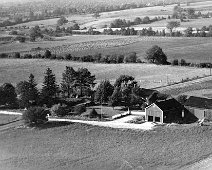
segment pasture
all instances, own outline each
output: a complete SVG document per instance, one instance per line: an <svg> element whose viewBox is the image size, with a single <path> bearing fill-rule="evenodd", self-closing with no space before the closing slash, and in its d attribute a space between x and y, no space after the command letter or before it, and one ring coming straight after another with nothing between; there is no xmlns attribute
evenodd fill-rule
<svg viewBox="0 0 212 170"><path fill-rule="evenodd" d="M6 129L0 131L0 169L8 170L11 169L23 170L46 169L58 170L59 169L72 169L79 170L83 169L92 170L137 169L161 169L165 170L172 169L179 169L184 166L202 159L212 153L212 147L211 142L212 138L211 134L212 130L211 126L199 127L194 124L192 125L181 125L174 127L159 127L151 131L138 131L106 128L75 123L70 124L66 123L55 123L53 122L39 128L24 128L21 126L18 128L12 124Z"/></svg>
<svg viewBox="0 0 212 170"><path fill-rule="evenodd" d="M37 82L40 86L43 81L44 73L47 67L49 67L52 69L56 76L58 83L60 83L63 71L64 71L66 66L70 66L75 69L83 67L87 67L89 71L96 76L96 82L100 82L102 80L107 79L114 83L117 78L122 74L134 76L141 86L145 88L157 87L162 85L166 85L168 83L176 81L180 81L181 79L190 78L198 76L209 75L209 69L205 69L186 67L182 67L162 66L150 64L105 64L83 63L68 61L47 60L41 59L1 59L0 70L1 74L0 75L0 84L7 82L13 83L14 85L19 82L23 80L27 80L30 74L33 73Z"/></svg>

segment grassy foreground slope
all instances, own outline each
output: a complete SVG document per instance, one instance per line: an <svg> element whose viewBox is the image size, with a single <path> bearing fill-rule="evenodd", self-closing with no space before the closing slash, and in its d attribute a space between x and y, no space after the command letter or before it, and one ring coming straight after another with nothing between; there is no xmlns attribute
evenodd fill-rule
<svg viewBox="0 0 212 170"><path fill-rule="evenodd" d="M201 159L212 153L211 136L212 129L210 126L202 127L193 126L161 128L153 131L145 131L147 132L105 128L78 124L71 124L64 126L61 124L56 124L44 127L41 129L34 129L12 128L0 131L0 169L5 170L14 169L19 170L33 170L37 169L42 170L50 169L54 170L63 169L68 169L81 170L85 169L90 170L107 170L122 169L126 170L131 169L178 169L183 166Z"/></svg>
<svg viewBox="0 0 212 170"><path fill-rule="evenodd" d="M67 61L48 60L40 59L1 59L0 68L0 84L7 82L15 84L21 81L28 79L30 73L33 73L38 84L43 82L44 73L47 67L50 67L56 75L58 83L61 82L61 76L66 66L70 66L76 69L83 67L88 68L89 71L96 76L97 81L107 79L113 82L122 74L131 75L136 78L136 79L142 87L150 88L151 87L156 87L167 84L167 81L171 82L176 81L180 81L183 77L183 79L188 78L199 76L208 75L209 73L209 69L204 69L188 67L159 66L151 64L105 64L83 63Z"/></svg>

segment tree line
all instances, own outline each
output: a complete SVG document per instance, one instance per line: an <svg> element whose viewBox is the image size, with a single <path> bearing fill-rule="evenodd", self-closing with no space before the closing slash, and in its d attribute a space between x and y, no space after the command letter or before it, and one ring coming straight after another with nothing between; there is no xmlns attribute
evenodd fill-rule
<svg viewBox="0 0 212 170"><path fill-rule="evenodd" d="M11 58L30 59L35 59L39 58L46 59L53 59L73 61L84 62L100 63L111 64L130 63L146 63L143 61L138 57L136 52L131 52L125 55L121 54L102 55L101 53L97 53L94 55L88 55L79 57L75 56L70 55L72 54L67 54L64 56L57 56L54 54L52 54L50 50L45 50L45 51L44 55L38 54L33 55L29 54L24 54L23 56L18 52L15 53L11 55L7 54L4 53L0 54L0 58ZM146 53L146 58L145 58L148 62L158 64L169 64L167 61L167 56L159 46L155 45L147 50Z"/></svg>
<svg viewBox="0 0 212 170"><path fill-rule="evenodd" d="M149 24L153 22L164 20L166 19L166 18L158 16L159 17L153 17L155 18L151 19L147 16L143 18L137 17L135 18L134 21L127 20L127 21L124 19L116 19L110 24L110 28L116 28L129 27L134 25L145 24Z"/></svg>

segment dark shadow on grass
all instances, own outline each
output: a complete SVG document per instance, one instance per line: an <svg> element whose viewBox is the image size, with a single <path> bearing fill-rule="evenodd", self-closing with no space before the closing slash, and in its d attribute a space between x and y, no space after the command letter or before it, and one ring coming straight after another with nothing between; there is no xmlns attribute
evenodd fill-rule
<svg viewBox="0 0 212 170"><path fill-rule="evenodd" d="M60 122L54 121L56 122L52 121L50 122L48 122L44 124L40 124L40 125L36 127L39 129L45 129L59 127L66 126L74 123L70 122Z"/></svg>

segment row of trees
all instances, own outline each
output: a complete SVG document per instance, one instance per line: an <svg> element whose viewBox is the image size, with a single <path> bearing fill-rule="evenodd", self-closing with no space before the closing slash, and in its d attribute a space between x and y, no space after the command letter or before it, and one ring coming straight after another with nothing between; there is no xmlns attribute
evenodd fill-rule
<svg viewBox="0 0 212 170"><path fill-rule="evenodd" d="M212 68L212 63L197 63L187 62L187 61L183 59L179 60L178 59L174 59L173 61L172 59L171 65L174 66L187 66L191 67L206 68Z"/></svg>
<svg viewBox="0 0 212 170"><path fill-rule="evenodd" d="M80 68L77 70L75 70L71 67L66 67L66 69L62 75L62 79L61 86L57 84L55 75L50 68L46 70L42 87L39 91L33 74L30 74L28 81L22 81L18 83L16 87L9 83L4 84L0 88L0 93L2 97L0 101L0 105L10 105L18 107L23 108L28 108L32 106L41 106L45 105L50 108L53 104L57 103L60 98L69 98L73 96L80 96L78 97L87 96L92 96L92 89L94 86L95 76L90 73L87 68Z"/></svg>
<svg viewBox="0 0 212 170"><path fill-rule="evenodd" d="M20 53L16 52L13 56L13 58L22 58L26 59L35 58L56 59L68 60L84 62L103 63L110 64L129 63L142 63L142 62L138 57L136 53L137 52L132 52L125 55L120 54L104 55L104 56L100 53L98 53L92 56L93 55L90 55L79 57L72 56L71 54L68 54L63 57L63 56L58 57L54 54L51 54L51 51L47 50L46 50L43 56L40 54L33 56L29 54L25 54L24 56L21 56ZM169 64L167 61L167 56L159 46L155 45L147 50L146 53L146 60L150 62L150 63L161 64ZM2 58L11 57L4 53L2 54L0 54L0 58Z"/></svg>
<svg viewBox="0 0 212 170"><path fill-rule="evenodd" d="M129 21L131 20L126 21L125 19L116 19L110 24L110 28L116 28L129 27L133 25L146 24L150 24L150 23L166 19L167 18L161 17L156 17L152 19L151 19L147 16L143 18L137 17L133 20L135 21Z"/></svg>

